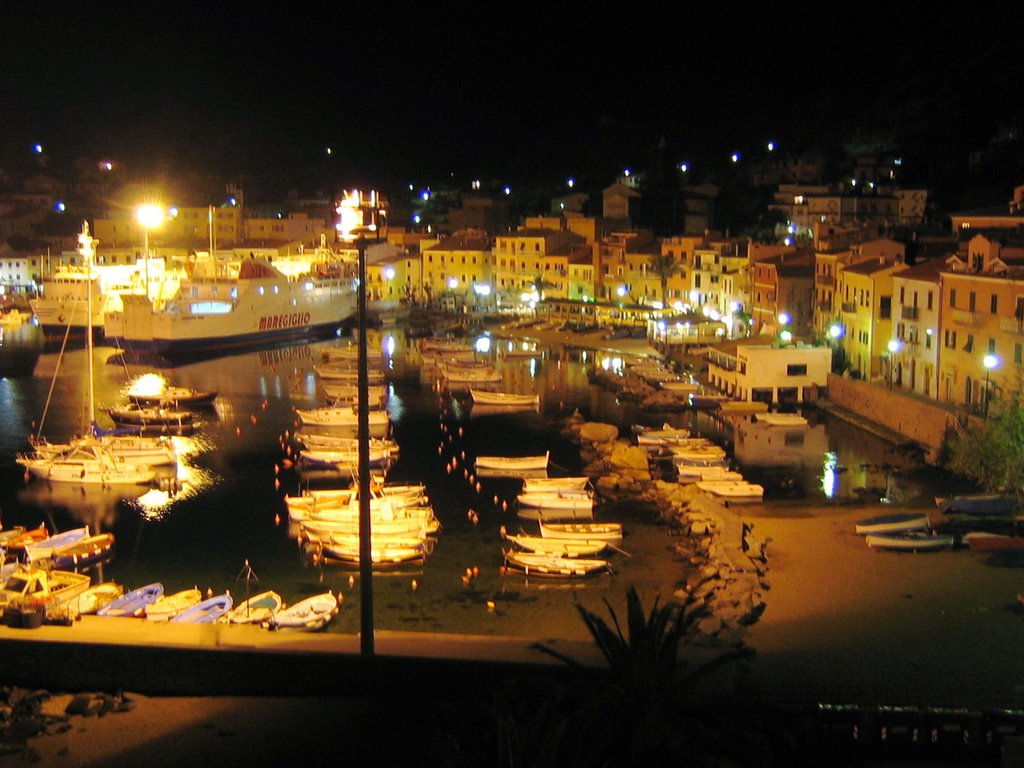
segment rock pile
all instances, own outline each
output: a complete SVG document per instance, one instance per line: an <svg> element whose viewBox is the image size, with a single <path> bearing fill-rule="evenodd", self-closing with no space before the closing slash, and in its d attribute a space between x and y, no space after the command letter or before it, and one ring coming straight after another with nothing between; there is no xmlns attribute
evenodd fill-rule
<svg viewBox="0 0 1024 768"><path fill-rule="evenodd" d="M66 732L72 728L71 720L72 716L93 717L102 717L111 712L125 712L134 709L134 701L124 693L115 695L86 693L54 695L45 690L32 690L14 687L2 687L0 691L0 756L20 753L23 760L34 761L40 759L29 746L30 738Z"/></svg>
<svg viewBox="0 0 1024 768"><path fill-rule="evenodd" d="M688 610L704 610L709 613L698 624L699 636L690 639L695 643L734 645L741 642L744 628L756 622L765 608L764 594L769 590L767 549L770 540L757 540L754 527L693 486L657 478L652 472L646 451L619 437L617 426L586 421L577 411L566 420L561 434L578 443L585 473L594 478L595 487L602 498L611 501L627 500L645 502L657 508L661 518L678 534L673 548L676 558L687 565L687 577L673 596L674 600Z"/></svg>

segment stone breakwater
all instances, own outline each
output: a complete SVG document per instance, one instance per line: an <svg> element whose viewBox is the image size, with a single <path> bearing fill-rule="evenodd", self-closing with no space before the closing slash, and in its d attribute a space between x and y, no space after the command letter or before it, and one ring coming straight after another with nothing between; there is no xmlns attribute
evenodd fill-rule
<svg viewBox="0 0 1024 768"><path fill-rule="evenodd" d="M584 473L590 476L603 502L614 503L630 502L654 507L673 533L673 554L685 566L685 572L672 599L688 611L704 610L707 614L697 624L697 634L687 640L693 644L734 646L743 643L745 628L756 622L766 607L765 596L770 589L768 547L771 539L758 539L752 525L694 486L659 477L659 470L652 468L647 452L619 435L617 426L587 421L578 412L567 418L561 434L579 445Z"/></svg>

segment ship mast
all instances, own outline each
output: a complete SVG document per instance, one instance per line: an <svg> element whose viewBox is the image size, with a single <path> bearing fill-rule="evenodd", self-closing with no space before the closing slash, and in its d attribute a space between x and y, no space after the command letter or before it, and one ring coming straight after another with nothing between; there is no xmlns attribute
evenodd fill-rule
<svg viewBox="0 0 1024 768"><path fill-rule="evenodd" d="M89 417L89 429L91 430L95 419L93 353L93 312L92 308L93 274L93 257L95 253L95 239L90 236L88 223L84 221L82 231L78 237L80 253L87 271L87 314L86 339L88 374Z"/></svg>

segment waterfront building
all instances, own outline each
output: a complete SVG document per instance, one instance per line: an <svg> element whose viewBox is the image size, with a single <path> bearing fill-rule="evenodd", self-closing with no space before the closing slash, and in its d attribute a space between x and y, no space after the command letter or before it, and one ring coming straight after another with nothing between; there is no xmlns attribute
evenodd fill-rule
<svg viewBox="0 0 1024 768"><path fill-rule="evenodd" d="M482 230L464 230L441 238L433 243L421 245L422 291L428 299L437 300L448 299L452 309L474 304L473 296L478 295L483 291L489 296L493 295L494 280L492 247L494 240Z"/></svg>
<svg viewBox="0 0 1024 768"><path fill-rule="evenodd" d="M941 343L938 353L939 385L937 395L939 400L982 413L989 399L1003 396L1021 386L1016 374L1024 362L1024 259L1008 255L986 238L974 238L966 260L958 256L951 257L941 275L940 318L939 332Z"/></svg>
<svg viewBox="0 0 1024 768"><path fill-rule="evenodd" d="M653 289L660 294L660 276L650 277L649 272L651 255L658 252L658 246L651 231L641 230L637 231L617 231L600 238L597 247L597 258L595 263L598 299L608 301L628 301L639 303L646 289L648 297Z"/></svg>
<svg viewBox="0 0 1024 768"><path fill-rule="evenodd" d="M889 345L893 338L892 313L893 275L906 269L907 265L901 261L881 257L848 266L838 272L836 295L840 311L841 342L851 372L863 379L879 380L893 384L892 352Z"/></svg>
<svg viewBox="0 0 1024 768"><path fill-rule="evenodd" d="M714 388L738 400L749 402L755 401L776 404L793 404L816 400L819 394L826 386L831 368L832 350L828 345L815 346L803 344L769 343L757 338L738 341L730 341L716 345L708 351L708 380Z"/></svg>
<svg viewBox="0 0 1024 768"><path fill-rule="evenodd" d="M853 241L849 238L818 240L825 247L815 250L815 290L813 327L815 335L821 338L829 337L831 327L839 321L839 312L836 306L836 285L838 272L851 265L874 259L883 258L905 261L905 245L892 239L876 236L862 241ZM867 234L862 228L858 233Z"/></svg>
<svg viewBox="0 0 1024 768"><path fill-rule="evenodd" d="M513 232L497 237L492 251L493 283L498 299L498 304L503 306L526 305L539 300L545 288L544 283L561 282L568 293L568 261L558 257L568 257L585 244L583 238L566 230L524 228ZM565 270L565 275L555 274L555 282L545 277L546 263Z"/></svg>
<svg viewBox="0 0 1024 768"><path fill-rule="evenodd" d="M928 397L936 397L938 377L939 319L940 274L945 265L943 260L933 259L915 265L893 275L894 315L896 326L893 338L897 343L894 349L894 386Z"/></svg>

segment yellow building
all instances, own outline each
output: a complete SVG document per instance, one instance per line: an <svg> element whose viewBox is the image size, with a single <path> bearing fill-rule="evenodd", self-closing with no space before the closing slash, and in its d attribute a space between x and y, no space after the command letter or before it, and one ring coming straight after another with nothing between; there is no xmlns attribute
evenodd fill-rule
<svg viewBox="0 0 1024 768"><path fill-rule="evenodd" d="M501 305L512 305L522 303L522 295L540 294L537 289L547 282L552 288L544 287L544 291L553 290L552 295L568 295L570 290L568 276L568 259L583 243L583 239L565 230L539 229L524 229L497 237L493 251L493 283ZM549 276L545 273L548 265L554 270ZM560 284L562 288L553 287Z"/></svg>
<svg viewBox="0 0 1024 768"><path fill-rule="evenodd" d="M231 247L248 239L241 206L176 207L168 208L164 220L157 226L147 232L137 218L134 210L126 210L122 214L109 218L96 218L93 229L95 237L101 242L111 247L135 247L141 251L147 238L151 248L169 245L206 250L211 247L215 249Z"/></svg>
<svg viewBox="0 0 1024 768"><path fill-rule="evenodd" d="M427 245L425 240L421 248L422 291L427 299L436 298L446 294L464 297L483 291L493 293L494 275L493 271L492 240L486 233L476 230L465 230L442 238L434 243Z"/></svg>
<svg viewBox="0 0 1024 768"><path fill-rule="evenodd" d="M877 259L852 265L839 271L837 278L837 299L840 309L841 342L851 370L866 379L889 381L893 373L892 356L889 344L894 338L892 311L893 299L893 274L905 270L908 266L896 260Z"/></svg>
<svg viewBox="0 0 1024 768"><path fill-rule="evenodd" d="M982 412L989 397L1000 398L1020 388L1019 372L1024 361L1024 264L1008 264L1000 259L992 259L983 263L980 271L943 271L941 275L939 371L938 399ZM954 269L962 269L962 265L953 264Z"/></svg>

